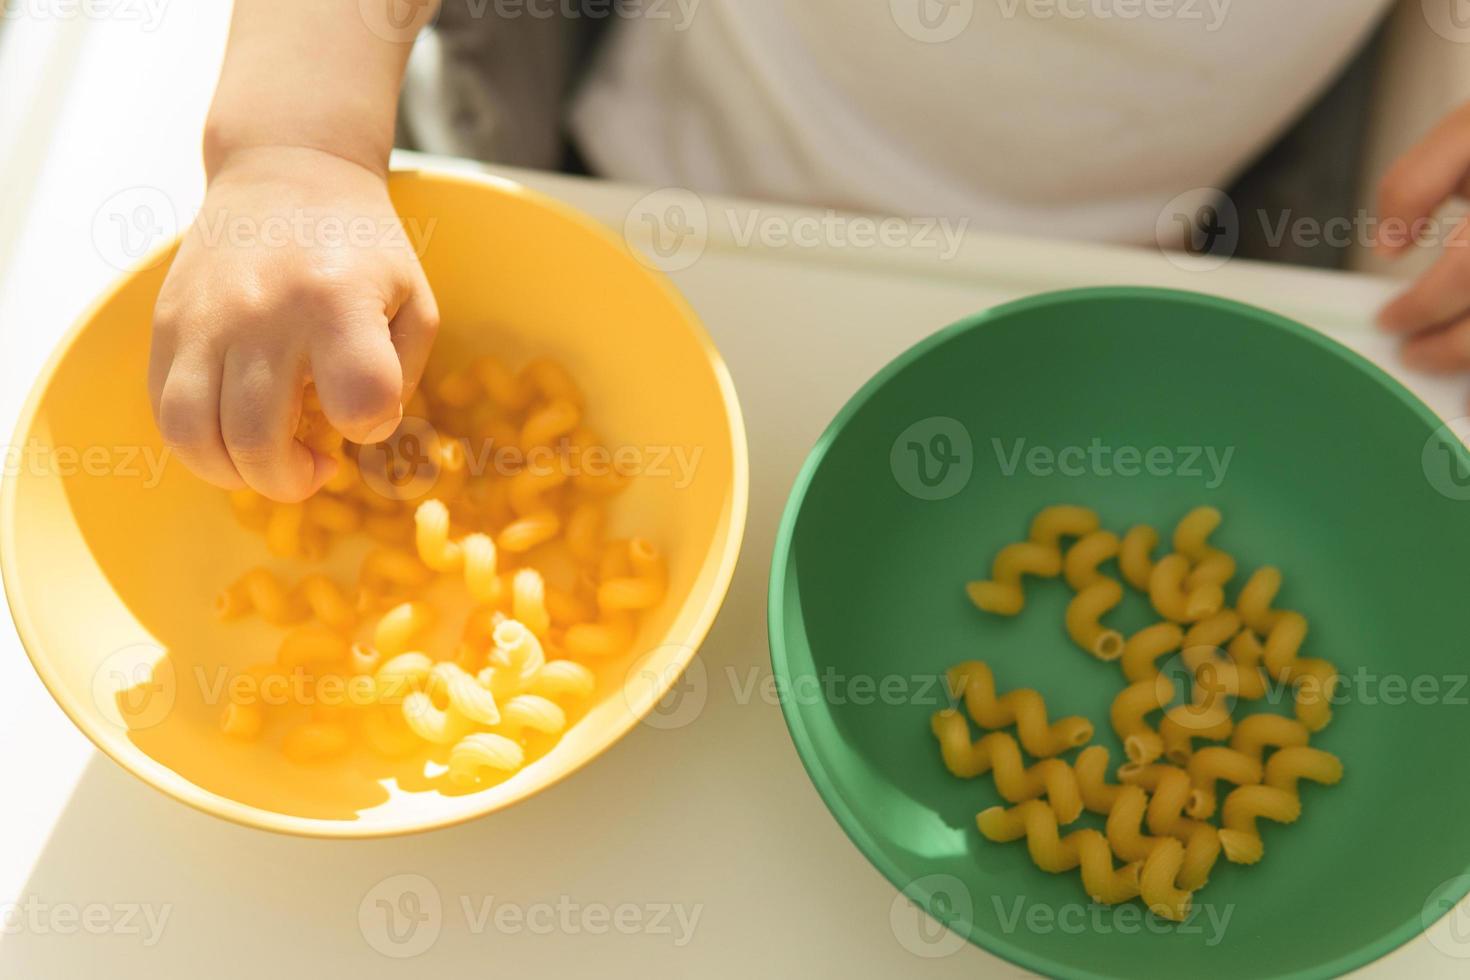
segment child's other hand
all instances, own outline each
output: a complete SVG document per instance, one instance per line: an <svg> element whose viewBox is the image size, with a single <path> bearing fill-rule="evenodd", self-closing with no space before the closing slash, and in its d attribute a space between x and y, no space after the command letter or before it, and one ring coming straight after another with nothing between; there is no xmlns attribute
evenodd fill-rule
<svg viewBox="0 0 1470 980"><path fill-rule="evenodd" d="M1443 252L1433 266L1378 313L1381 328L1404 337L1403 359L1420 370L1447 372L1470 370L1470 221L1461 221L1443 241ZM1453 197L1470 197L1470 102L1443 119L1427 136L1395 162L1379 185L1378 206L1381 233L1376 252L1393 258L1406 253L1439 207Z"/></svg>
<svg viewBox="0 0 1470 980"><path fill-rule="evenodd" d="M420 376L438 326L438 310L413 247L393 210L382 175L346 160L314 149L262 147L241 152L213 175L199 218L186 235L164 283L156 306L149 378L154 414L166 443L197 475L224 488L248 487L279 501L297 501L312 495L331 474L332 462L294 439L306 380L314 380L326 418L348 439L364 444L383 440L393 432Z"/></svg>

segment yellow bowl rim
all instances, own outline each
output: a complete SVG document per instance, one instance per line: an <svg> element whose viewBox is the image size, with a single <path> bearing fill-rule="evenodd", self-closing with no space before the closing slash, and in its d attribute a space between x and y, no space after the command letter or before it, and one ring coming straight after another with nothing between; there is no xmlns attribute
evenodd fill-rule
<svg viewBox="0 0 1470 980"><path fill-rule="evenodd" d="M47 659L39 654L40 638L26 611L15 549L18 475L7 475L0 482L0 579L22 646L45 687L75 726L107 757L151 787L202 812L221 817L239 825L295 836L340 839L372 839L402 836L458 825L497 812L553 787L608 751L650 712L657 700L650 698L641 712L630 711L591 752L531 791L502 800L466 814L397 826L369 827L353 821L300 817L268 811L207 791L153 759L125 760L108 748L84 719L89 715L72 700ZM715 579L684 648L690 651L665 683L671 687L698 652L726 598L740 554L748 512L749 484L748 443L738 396L729 370L698 315L671 281L634 259L636 270L653 281L681 313L708 357L728 416L732 455L731 519ZM31 430L42 399L60 366L87 327L139 273L153 268L180 241L180 235L147 255L136 267L114 281L73 323L43 366L22 407L11 443L18 444ZM492 188L533 202L627 251L632 247L606 226L575 207L510 179L490 174L429 167L393 168L389 180L417 179Z"/></svg>

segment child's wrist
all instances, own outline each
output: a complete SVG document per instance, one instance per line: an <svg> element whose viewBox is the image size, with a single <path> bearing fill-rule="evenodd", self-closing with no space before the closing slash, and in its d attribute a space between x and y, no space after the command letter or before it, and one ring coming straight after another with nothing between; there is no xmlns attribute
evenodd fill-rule
<svg viewBox="0 0 1470 980"><path fill-rule="evenodd" d="M268 163L271 159L292 160L298 166L301 160L314 157L354 165L385 180L387 176L389 147L379 148L365 144L337 145L331 140L306 138L287 133L267 133L245 130L212 119L206 124L203 147L206 176L211 183L224 172L245 165Z"/></svg>

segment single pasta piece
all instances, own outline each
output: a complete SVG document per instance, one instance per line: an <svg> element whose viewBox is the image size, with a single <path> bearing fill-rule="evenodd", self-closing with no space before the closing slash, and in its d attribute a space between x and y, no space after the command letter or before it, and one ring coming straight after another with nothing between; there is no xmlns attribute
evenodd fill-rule
<svg viewBox="0 0 1470 980"><path fill-rule="evenodd" d="M1110 813L1122 790L1122 786L1107 781L1110 758L1108 748L1100 745L1091 745L1081 750L1074 763L1074 770L1084 807L1091 812L1104 815Z"/></svg>
<svg viewBox="0 0 1470 980"><path fill-rule="evenodd" d="M1201 506L1193 509L1178 522L1173 534L1173 550L1188 559L1191 564L1199 564L1212 550L1208 544L1208 539L1218 527L1222 520L1221 511L1211 506Z"/></svg>
<svg viewBox="0 0 1470 980"><path fill-rule="evenodd" d="M1159 658L1179 650L1184 641L1184 632L1178 624L1165 620L1139 630L1125 642L1121 656L1121 665L1124 675L1130 683L1150 680L1160 674L1156 662Z"/></svg>
<svg viewBox="0 0 1470 980"><path fill-rule="evenodd" d="M1241 621L1237 611L1225 609L1210 616L1194 622L1184 636L1182 644L1186 657L1191 649L1206 648L1211 652L1224 649L1230 640L1239 632Z"/></svg>
<svg viewBox="0 0 1470 980"><path fill-rule="evenodd" d="M234 516L241 525L252 530L263 531L267 523L271 507L271 500L249 489L228 491L228 498Z"/></svg>
<svg viewBox="0 0 1470 980"><path fill-rule="evenodd" d="M399 704L411 693L426 687L434 663L427 655L420 652L408 652L394 656L378 667L374 677L379 700L386 704Z"/></svg>
<svg viewBox="0 0 1470 980"><path fill-rule="evenodd" d="M571 697L589 697L594 692L596 679L592 671L584 665L568 660L548 660L531 678L526 687L526 693L535 694L554 700Z"/></svg>
<svg viewBox="0 0 1470 980"><path fill-rule="evenodd" d="M1176 553L1163 557L1154 565L1149 582L1149 598L1154 608L1162 617L1181 623L1191 623L1215 614L1224 606L1224 590L1216 585L1206 585L1194 590L1186 591L1185 580L1189 570L1188 558Z"/></svg>
<svg viewBox="0 0 1470 980"><path fill-rule="evenodd" d="M454 663L446 661L437 664L432 668L428 683L431 690L437 688L442 689L451 709L469 721L480 725L493 726L501 722L501 714L492 691L479 684L476 678Z"/></svg>
<svg viewBox="0 0 1470 980"><path fill-rule="evenodd" d="M1276 679L1293 685L1297 718L1311 731L1319 731L1329 723L1331 718L1331 700L1338 682L1338 673L1329 661L1316 658L1298 659L1298 653L1307 633L1307 619L1294 611L1280 611L1273 614L1274 622L1265 640L1263 662L1266 672Z"/></svg>
<svg viewBox="0 0 1470 980"><path fill-rule="evenodd" d="M351 631L357 623L357 614L345 591L325 575L314 574L306 576L296 588L316 619L325 625L340 631Z"/></svg>
<svg viewBox="0 0 1470 980"><path fill-rule="evenodd" d="M1111 705L1110 718L1113 729L1122 741L1129 761L1141 765L1151 763L1163 754L1164 746L1161 736L1146 721L1147 715L1162 708L1172 700L1174 693L1172 686L1161 674L1151 679L1133 683L1117 695Z"/></svg>
<svg viewBox="0 0 1470 980"><path fill-rule="evenodd" d="M283 754L290 760L299 764L312 764L326 761L345 755L350 746L350 736L348 730L340 724L314 721L301 724L287 733L282 745Z"/></svg>
<svg viewBox="0 0 1470 980"><path fill-rule="evenodd" d="M228 620L254 612L267 622L277 626L293 625L306 619L311 612L299 590L288 590L273 573L263 568L256 568L247 573L216 596L215 610L220 619Z"/></svg>
<svg viewBox="0 0 1470 980"><path fill-rule="evenodd" d="M568 655L581 659L604 659L621 656L629 650L635 637L635 623L631 614L616 614L603 617L596 623L579 623L567 627L563 641L563 648Z"/></svg>
<svg viewBox="0 0 1470 980"><path fill-rule="evenodd" d="M560 530L560 519L554 510L545 510L537 513L518 518L502 529L496 537L496 543L499 549L512 554L524 553L555 538Z"/></svg>
<svg viewBox="0 0 1470 980"><path fill-rule="evenodd" d="M273 504L265 526L265 538L268 549L276 556L284 558L305 557L303 539L303 532L305 524L305 507L302 503L282 504Z"/></svg>
<svg viewBox="0 0 1470 980"><path fill-rule="evenodd" d="M433 573L419 561L416 555L399 549L384 548L373 551L364 559L360 577L366 586L375 590L404 589L417 590L428 584L432 578Z"/></svg>
<svg viewBox="0 0 1470 980"><path fill-rule="evenodd" d="M1140 786L1124 785L1120 790L1113 807L1107 817L1105 828L1106 837L1113 851L1121 859L1127 861L1144 861L1159 843L1160 838L1145 835L1142 830L1148 799L1146 792Z"/></svg>
<svg viewBox="0 0 1470 980"><path fill-rule="evenodd" d="M1340 781L1343 775L1343 764L1337 756L1323 750L1304 746L1294 746L1281 749L1270 758L1265 767L1264 781L1265 785L1294 794L1298 793L1298 781L1303 778L1325 785L1334 785Z"/></svg>
<svg viewBox="0 0 1470 980"><path fill-rule="evenodd" d="M1268 713L1258 713L1245 717L1236 728L1231 738L1230 747L1259 761L1267 747L1280 748L1307 745L1310 735L1309 730L1299 721Z"/></svg>
<svg viewBox="0 0 1470 980"><path fill-rule="evenodd" d="M1140 786L1151 793L1146 812L1146 821L1150 833L1157 836L1169 835L1194 800L1195 788L1187 772L1175 766L1162 764L1142 766L1130 763L1119 768L1118 777L1124 784Z"/></svg>
<svg viewBox="0 0 1470 980"><path fill-rule="evenodd" d="M1329 661L1318 658L1298 658L1283 670L1282 679L1294 685L1294 705L1296 716L1310 731L1316 732L1326 727L1332 718L1331 701L1340 678L1336 669Z"/></svg>
<svg viewBox="0 0 1470 980"><path fill-rule="evenodd" d="M355 643L350 647L349 658L349 667L354 674L367 675L373 675L382 662L382 654L367 644Z"/></svg>
<svg viewBox="0 0 1470 980"><path fill-rule="evenodd" d="M415 546L420 561L433 571L444 573L458 571L462 564L463 557L460 546L450 540L450 514L448 508L440 499L430 499L422 502L415 512Z"/></svg>
<svg viewBox="0 0 1470 980"><path fill-rule="evenodd" d="M493 540L489 535L477 533L466 536L459 544L462 556L466 588L474 602L482 604L493 604L499 602L503 591L498 571L498 554Z"/></svg>
<svg viewBox="0 0 1470 980"><path fill-rule="evenodd" d="M1236 569L1236 563L1233 557L1222 551L1211 549L1192 567L1185 580L1186 589L1192 591L1208 586L1217 586L1223 588L1234 576Z"/></svg>
<svg viewBox="0 0 1470 980"><path fill-rule="evenodd" d="M965 718L955 709L943 709L931 718L931 729L939 743L946 768L959 778L972 778L992 771L998 793L1009 802L1017 803L1045 796L1055 813L1055 820L1065 825L1075 821L1081 815L1083 804L1077 777L1071 766L1057 759L1042 759L1027 770L1015 739L1006 732L994 732L972 743Z"/></svg>
<svg viewBox="0 0 1470 980"><path fill-rule="evenodd" d="M276 658L278 664L287 668L313 668L344 663L348 658L350 653L350 643L341 633L328 627L317 625L308 625L295 628L284 637Z"/></svg>
<svg viewBox="0 0 1470 980"><path fill-rule="evenodd" d="M516 516L523 517L555 509L552 493L565 484L569 478L567 471L559 462L555 465L525 469L511 477L507 491L507 500ZM555 458L555 453L549 454Z"/></svg>
<svg viewBox="0 0 1470 980"><path fill-rule="evenodd" d="M1063 568L1064 578L1073 590L1079 592L1104 576L1097 568L1100 564L1117 556L1120 545L1117 535L1110 531L1100 530L1091 533L1075 542L1065 553Z"/></svg>
<svg viewBox="0 0 1470 980"><path fill-rule="evenodd" d="M484 356L475 360L471 365L471 370L487 395L500 409L511 412L519 412L527 408L536 391L527 379L516 375L498 357Z"/></svg>
<svg viewBox="0 0 1470 980"><path fill-rule="evenodd" d="M1028 537L1030 541L1060 553L1060 539L1064 536L1080 538L1092 533L1100 527L1100 519L1093 509L1072 505L1054 505L1045 508L1036 515L1031 524Z"/></svg>
<svg viewBox="0 0 1470 980"><path fill-rule="evenodd" d="M345 534L353 532L361 526L363 517L360 509L353 503L326 493L318 493L305 502L307 521L312 525L333 534Z"/></svg>
<svg viewBox="0 0 1470 980"><path fill-rule="evenodd" d="M1100 617L1119 605L1123 596L1122 586L1114 580L1100 575L1095 580L1075 595L1068 605L1065 616L1066 629L1073 642L1097 658L1106 662L1118 659L1122 655L1125 643L1120 631L1105 627L1100 622Z"/></svg>
<svg viewBox="0 0 1470 980"><path fill-rule="evenodd" d="M952 697L963 700L970 717L984 729L995 729L1015 725L1020 742L1028 753L1038 758L1046 758L1085 744L1091 739L1094 730L1091 721L1079 716L1066 717L1049 726L1043 697L1032 689L1017 689L997 698L994 677L988 665L978 661L969 661L950 668L946 679Z"/></svg>
<svg viewBox="0 0 1470 980"><path fill-rule="evenodd" d="M550 617L546 604L546 586L541 574L533 568L523 568L516 571L512 578L512 618L521 623L533 634L539 637L547 636L550 628Z"/></svg>
<svg viewBox="0 0 1470 980"><path fill-rule="evenodd" d="M547 357L539 357L528 362L521 371L521 377L533 390L549 400L562 399L580 408L585 402L582 392L565 368L556 361Z"/></svg>
<svg viewBox="0 0 1470 980"><path fill-rule="evenodd" d="M1185 845L1183 861L1176 882L1178 887L1187 891L1197 891L1205 886L1211 873L1219 858L1222 850L1217 827L1202 821L1182 819L1175 823L1170 835L1182 841Z"/></svg>
<svg viewBox="0 0 1470 980"><path fill-rule="evenodd" d="M1188 762L1188 773L1196 791L1186 811L1190 817L1200 820L1211 818L1217 807L1216 785L1222 780L1239 786L1259 784L1262 780L1263 768L1260 759L1238 750L1221 746L1208 746L1192 754Z"/></svg>
<svg viewBox="0 0 1470 980"><path fill-rule="evenodd" d="M1253 785L1238 787L1227 796L1222 808L1222 828L1219 835L1225 857L1233 863L1256 864L1264 854L1264 845L1256 825L1260 817L1280 823L1292 823L1300 817L1301 802L1296 794L1273 786Z"/></svg>
<svg viewBox="0 0 1470 980"><path fill-rule="evenodd" d="M567 722L564 709L548 699L537 695L519 694L509 699L502 708L499 730L510 737L516 737L525 728L548 735L558 735L565 729Z"/></svg>
<svg viewBox="0 0 1470 980"><path fill-rule="evenodd" d="M596 501L585 501L575 505L568 515L563 533L568 549L574 559L583 564L596 562L601 552L603 530L606 518L606 505Z"/></svg>
<svg viewBox="0 0 1470 980"><path fill-rule="evenodd" d="M614 578L603 581L597 588L597 603L602 610L610 612L647 610L661 602L667 588L667 577L663 555L653 544L643 539L634 538L628 544L629 561L633 572L632 576Z"/></svg>
<svg viewBox="0 0 1470 980"><path fill-rule="evenodd" d="M581 412L576 403L565 398L554 397L528 415L520 431L519 444L522 449L528 451L536 447L551 446L558 439L576 429L581 420ZM564 482L567 474L563 472L562 477Z"/></svg>
<svg viewBox="0 0 1470 980"><path fill-rule="evenodd" d="M1139 866L1134 864L1115 869L1111 850L1102 834L1095 830L1082 829L1060 839L1056 818L1050 807L1037 801L1022 803L1012 808L992 807L977 814L976 823L981 834L991 841L1008 842L1025 837L1032 860L1039 868L1050 873L1061 873L1081 866L1084 887L1091 898L1101 903L1116 904L1137 896Z"/></svg>
<svg viewBox="0 0 1470 980"><path fill-rule="evenodd" d="M1264 655L1264 648L1255 633L1246 626L1230 642L1227 651L1232 660L1245 672L1255 667L1257 674Z"/></svg>
<svg viewBox="0 0 1470 980"><path fill-rule="evenodd" d="M1140 592L1147 593L1153 569L1152 554L1159 541L1158 532L1148 525L1135 525L1125 534L1120 544L1118 560L1120 570L1124 578L1132 587Z"/></svg>
<svg viewBox="0 0 1470 980"><path fill-rule="evenodd" d="M433 627L436 616L433 608L426 603L415 601L403 603L392 608L380 618L374 629L372 646L383 656L391 657L409 650L417 639Z"/></svg>
<svg viewBox="0 0 1470 980"><path fill-rule="evenodd" d="M435 705L430 695L424 691L412 691L405 696L402 703L403 716L409 728L423 740L436 744L452 744L468 733L470 726L469 721L452 709L441 709Z"/></svg>
<svg viewBox="0 0 1470 980"><path fill-rule="evenodd" d="M543 647L535 634L525 624L513 619L503 622L495 628L493 635L494 649L490 658L490 664L516 672L523 683L530 681L546 662Z"/></svg>
<svg viewBox="0 0 1470 980"><path fill-rule="evenodd" d="M1055 578L1061 571L1062 563L1060 551L1053 547L1030 542L1020 542L1003 547L993 561L990 580L969 582L965 588L970 599L981 610L1001 615L1013 616L1023 611L1025 600L1021 579L1023 574L1046 578Z"/></svg>
<svg viewBox="0 0 1470 980"><path fill-rule="evenodd" d="M1176 882L1184 863L1184 845L1174 838L1167 838L1154 848L1145 861L1140 876L1140 894L1145 904L1154 915L1170 921L1183 921L1188 915L1191 907L1192 893L1177 886Z"/></svg>
<svg viewBox="0 0 1470 980"><path fill-rule="evenodd" d="M1195 687L1196 696L1202 696L1199 701L1170 708L1160 722L1159 733L1163 742L1165 758L1177 765L1186 766L1193 753L1193 739L1224 741L1232 735L1234 724L1231 715L1232 706L1229 702L1202 688Z"/></svg>
<svg viewBox="0 0 1470 980"><path fill-rule="evenodd" d="M220 729L225 735L245 741L252 741L259 737L264 725L264 714L259 702L242 703L232 702L225 706L220 718Z"/></svg>
<svg viewBox="0 0 1470 980"><path fill-rule="evenodd" d="M1253 573L1242 588L1237 600L1237 607L1247 627L1259 635L1269 634L1278 614L1271 607L1282 583L1282 576L1280 570L1271 566L1264 566Z"/></svg>
<svg viewBox="0 0 1470 980"><path fill-rule="evenodd" d="M506 737L491 733L475 733L466 736L457 742L450 751L447 774L452 783L461 786L471 785L478 781L482 772L487 769L502 772L515 772L523 766L525 761L524 750L518 743Z"/></svg>
<svg viewBox="0 0 1470 980"><path fill-rule="evenodd" d="M273 625L281 626L294 624L312 615L324 624L340 629L349 629L356 623L356 615L345 593L324 575L308 575L292 590L288 591L275 576L265 569L255 569L217 597L216 609L222 618L229 619L253 610Z"/></svg>

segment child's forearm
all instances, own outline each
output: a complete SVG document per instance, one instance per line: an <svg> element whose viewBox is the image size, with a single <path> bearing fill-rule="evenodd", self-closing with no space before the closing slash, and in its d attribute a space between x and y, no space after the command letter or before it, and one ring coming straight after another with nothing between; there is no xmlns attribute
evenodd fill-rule
<svg viewBox="0 0 1470 980"><path fill-rule="evenodd" d="M393 139L396 103L412 39L412 25L370 23L366 11L389 4L363 4L358 0L235 0L227 54L205 130L205 165L211 176L240 152L274 146L307 147L334 154L377 172L385 173ZM412 0L406 5L415 24L422 24L439 0Z"/></svg>

